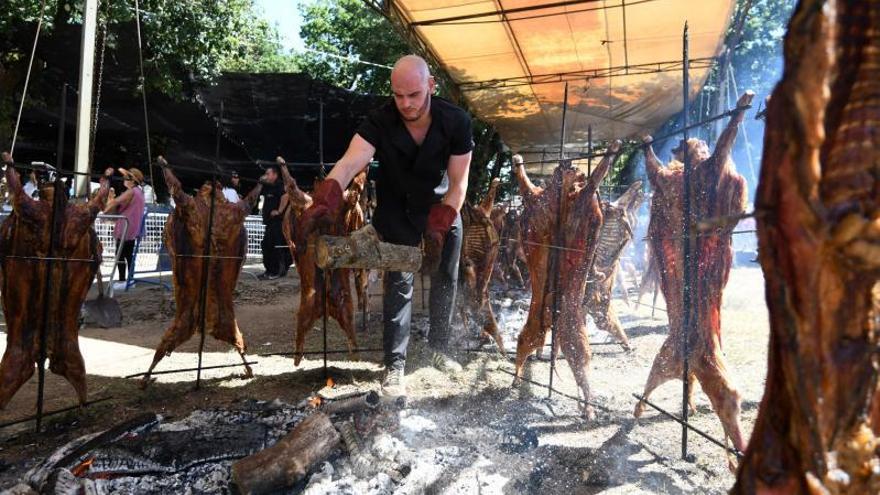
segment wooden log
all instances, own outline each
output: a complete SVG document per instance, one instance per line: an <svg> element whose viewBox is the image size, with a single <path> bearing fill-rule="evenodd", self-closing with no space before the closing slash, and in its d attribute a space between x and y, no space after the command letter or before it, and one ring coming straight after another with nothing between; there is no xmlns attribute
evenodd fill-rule
<svg viewBox="0 0 880 495"><path fill-rule="evenodd" d="M386 271L417 272L421 269L422 261L422 251L417 247L393 244L380 241L378 234L370 224L345 237L329 236L320 236L316 242L317 265L323 269L343 268L374 269Z"/></svg>
<svg viewBox="0 0 880 495"><path fill-rule="evenodd" d="M373 390L368 393L331 402L322 407L321 411L327 415L344 414L348 414L361 411L367 409L376 409L380 404L380 396Z"/></svg>
<svg viewBox="0 0 880 495"><path fill-rule="evenodd" d="M327 415L321 412L315 412L299 423L293 430L278 441L275 445L238 461L232 467L232 479L241 494L246 495L269 493L291 486L306 476L313 466L327 459L340 444L341 440L340 436Z"/></svg>

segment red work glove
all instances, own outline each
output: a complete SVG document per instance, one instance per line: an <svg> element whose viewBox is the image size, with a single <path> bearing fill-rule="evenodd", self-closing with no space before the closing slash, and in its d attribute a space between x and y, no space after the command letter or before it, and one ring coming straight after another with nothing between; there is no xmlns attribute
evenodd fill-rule
<svg viewBox="0 0 880 495"><path fill-rule="evenodd" d="M301 215L297 232L296 244L303 247L309 236L317 229L331 224L339 212L343 200L342 189L339 183L333 179L326 179L317 185L312 195L313 202Z"/></svg>
<svg viewBox="0 0 880 495"><path fill-rule="evenodd" d="M435 273L439 269L445 237L451 227L457 216L457 212L454 207L441 203L433 205L429 213L426 229L424 236L424 251L422 267L422 272Z"/></svg>

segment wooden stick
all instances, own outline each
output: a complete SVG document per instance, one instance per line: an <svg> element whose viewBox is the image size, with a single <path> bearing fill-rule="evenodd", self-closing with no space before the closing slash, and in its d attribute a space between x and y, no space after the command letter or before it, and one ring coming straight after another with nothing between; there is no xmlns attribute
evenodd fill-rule
<svg viewBox="0 0 880 495"><path fill-rule="evenodd" d="M313 466L327 459L340 444L341 440L340 436L327 415L320 411L314 413L302 421L289 433L272 446L236 462L232 467L232 479L241 494L247 495L271 493L293 485L307 475Z"/></svg>

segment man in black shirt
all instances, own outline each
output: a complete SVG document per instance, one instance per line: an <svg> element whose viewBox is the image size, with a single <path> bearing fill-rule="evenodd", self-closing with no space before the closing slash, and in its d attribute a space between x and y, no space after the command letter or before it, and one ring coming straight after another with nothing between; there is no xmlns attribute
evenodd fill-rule
<svg viewBox="0 0 880 495"><path fill-rule="evenodd" d="M277 166L273 164L267 169L262 181L263 185L262 192L264 198L262 212L263 223L265 227L261 247L265 272L258 277L262 280L272 280L285 276L292 262L291 256L283 235L282 225L285 203L282 199L284 193L284 189Z"/></svg>
<svg viewBox="0 0 880 495"><path fill-rule="evenodd" d="M459 211L465 199L468 174L473 146L471 121L466 112L442 98L432 96L436 84L424 60L414 55L402 57L396 64L391 74L392 100L374 112L362 123L344 155L313 194L314 203L302 216L300 236L306 237L320 225L327 225L338 212L342 201L342 192L353 177L375 157L379 162L377 183L377 206L371 223L385 242L415 246L423 244L426 257L436 262L424 264L439 266L431 275L429 346L433 349L432 362L441 371L459 371L462 367L448 356L448 343L457 279L462 227ZM405 397L404 368L410 331L414 273L386 272L384 277L383 332L386 372L382 390L386 395Z"/></svg>

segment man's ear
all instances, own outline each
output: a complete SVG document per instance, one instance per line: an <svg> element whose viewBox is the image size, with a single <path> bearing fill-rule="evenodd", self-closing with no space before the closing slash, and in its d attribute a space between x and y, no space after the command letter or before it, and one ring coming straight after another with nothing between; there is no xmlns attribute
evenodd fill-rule
<svg viewBox="0 0 880 495"><path fill-rule="evenodd" d="M436 83L434 76L429 75L428 82L428 84L429 94L433 95L435 91Z"/></svg>

